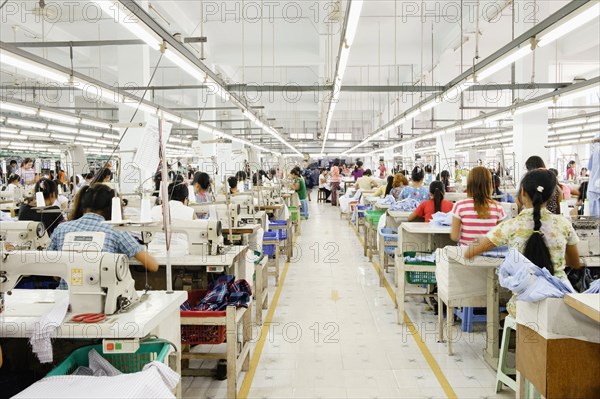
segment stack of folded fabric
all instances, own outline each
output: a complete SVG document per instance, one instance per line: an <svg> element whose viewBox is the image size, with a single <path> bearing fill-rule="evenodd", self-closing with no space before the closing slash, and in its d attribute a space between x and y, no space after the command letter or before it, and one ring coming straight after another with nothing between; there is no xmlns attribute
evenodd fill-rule
<svg viewBox="0 0 600 399"><path fill-rule="evenodd" d="M432 225L439 226L451 226L452 224L452 214L449 213L437 212L436 213L432 215L432 218L430 222Z"/></svg>
<svg viewBox="0 0 600 399"><path fill-rule="evenodd" d="M420 204L420 202L412 198L408 198L400 201L397 201L390 206L389 210L394 211L412 212L416 210Z"/></svg>

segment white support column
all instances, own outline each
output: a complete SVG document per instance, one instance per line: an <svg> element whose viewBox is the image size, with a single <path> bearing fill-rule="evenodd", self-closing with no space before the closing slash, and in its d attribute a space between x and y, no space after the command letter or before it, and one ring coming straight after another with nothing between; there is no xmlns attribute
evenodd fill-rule
<svg viewBox="0 0 600 399"><path fill-rule="evenodd" d="M145 129L135 128L129 128L127 131L120 144L120 162L119 166L120 186L120 192L123 194L133 194L138 190L141 184L146 180L150 187L153 183L149 178L154 174L147 171L141 171L133 162L134 157L139 145L141 137L145 133ZM146 86L150 77L149 50L147 46L118 46L118 84L122 87L127 85ZM121 103L118 107L119 109L119 122L123 123L127 123L131 120L135 110L134 108ZM146 113L140 110L136 114L132 122L146 122ZM121 129L121 136L125 130Z"/></svg>

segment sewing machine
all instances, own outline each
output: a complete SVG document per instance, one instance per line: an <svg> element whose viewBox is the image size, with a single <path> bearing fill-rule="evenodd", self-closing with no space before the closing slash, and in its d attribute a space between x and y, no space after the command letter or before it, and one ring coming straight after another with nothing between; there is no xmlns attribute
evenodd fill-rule
<svg viewBox="0 0 600 399"><path fill-rule="evenodd" d="M222 225L221 221L207 220L192 220L190 221L176 220L172 222L170 231L174 233L181 233L186 235L188 239L188 249L189 255L209 255L213 256L222 254L224 247L224 240L222 234Z"/></svg>
<svg viewBox="0 0 600 399"><path fill-rule="evenodd" d="M579 255L584 258L596 258L595 262L596 264L589 264L589 266L596 266L597 263L600 256L600 237L599 230L600 220L589 218L582 218L573 222L573 226L580 240L578 244Z"/></svg>
<svg viewBox="0 0 600 399"><path fill-rule="evenodd" d="M2 250L0 268L0 314L4 307L4 294L10 294L22 276L40 276L61 277L68 283L71 311L76 314L91 313L103 313L109 315L125 309L134 303L139 301L139 297L134 287L135 283L130 273L128 259L124 254L98 253L92 256L87 252L59 251L8 251Z"/></svg>
<svg viewBox="0 0 600 399"><path fill-rule="evenodd" d="M514 217L518 216L518 207L516 203L511 203L503 202L501 203L500 203L508 219L514 218Z"/></svg>
<svg viewBox="0 0 600 399"><path fill-rule="evenodd" d="M6 221L4 222L0 222L0 241L12 245L14 250L41 250L46 248L49 244L50 240L43 223L31 221L16 221L12 222Z"/></svg>
<svg viewBox="0 0 600 399"><path fill-rule="evenodd" d="M235 228L240 227L242 223L241 216L241 204L235 203L236 204L222 205L217 205L217 216L222 223L224 229L230 227Z"/></svg>

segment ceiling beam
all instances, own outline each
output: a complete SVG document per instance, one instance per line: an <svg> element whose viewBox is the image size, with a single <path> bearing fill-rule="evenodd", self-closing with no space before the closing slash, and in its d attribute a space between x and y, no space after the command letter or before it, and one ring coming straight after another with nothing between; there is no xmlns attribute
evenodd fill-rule
<svg viewBox="0 0 600 399"><path fill-rule="evenodd" d="M145 45L144 41L136 39L127 40L103 40L81 41L64 41L42 42L7 42L17 47L24 48L43 48L66 47L95 47L102 46L125 45Z"/></svg>

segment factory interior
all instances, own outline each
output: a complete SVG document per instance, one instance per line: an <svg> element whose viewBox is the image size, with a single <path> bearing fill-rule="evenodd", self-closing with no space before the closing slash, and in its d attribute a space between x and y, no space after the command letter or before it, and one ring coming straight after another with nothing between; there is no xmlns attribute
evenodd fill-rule
<svg viewBox="0 0 600 399"><path fill-rule="evenodd" d="M582 399L600 396L600 0L5 0L0 0L0 398L357 399L434 398L463 399Z"/></svg>

